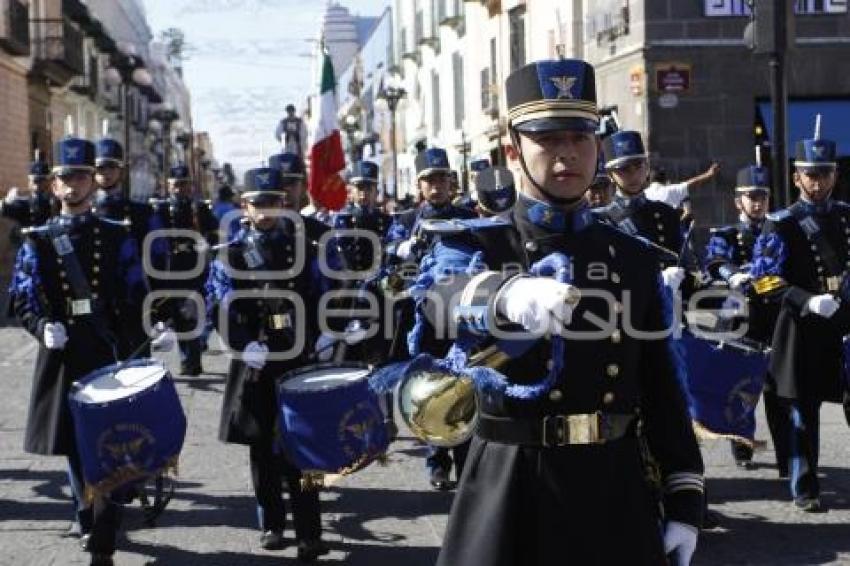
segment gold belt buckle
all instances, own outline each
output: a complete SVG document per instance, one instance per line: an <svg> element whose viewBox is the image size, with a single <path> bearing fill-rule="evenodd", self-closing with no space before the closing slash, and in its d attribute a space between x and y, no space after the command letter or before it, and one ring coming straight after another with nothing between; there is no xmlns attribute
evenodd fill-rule
<svg viewBox="0 0 850 566"><path fill-rule="evenodd" d="M837 276L833 276L826 278L827 292L835 292L839 290L841 285L841 278Z"/></svg>
<svg viewBox="0 0 850 566"><path fill-rule="evenodd" d="M77 300L71 300L70 304L71 308L71 312L72 316L81 316L88 315L92 313L91 303L90 299L79 299Z"/></svg>
<svg viewBox="0 0 850 566"><path fill-rule="evenodd" d="M596 444L600 443L600 414L598 412L590 414L583 414L571 415L567 416L569 444Z"/></svg>
<svg viewBox="0 0 850 566"><path fill-rule="evenodd" d="M292 326L290 314L286 313L284 314L274 314L270 316L269 327L274 330L282 330L288 328Z"/></svg>

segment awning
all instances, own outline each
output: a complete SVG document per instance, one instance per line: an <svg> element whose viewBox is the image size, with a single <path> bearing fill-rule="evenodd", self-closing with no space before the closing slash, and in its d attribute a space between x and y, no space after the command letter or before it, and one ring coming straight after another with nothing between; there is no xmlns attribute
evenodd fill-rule
<svg viewBox="0 0 850 566"><path fill-rule="evenodd" d="M788 108L788 147L793 148L799 140L813 137L815 118L818 113L822 115L821 128L821 137L837 142L837 151L839 156L850 156L850 106L850 100L844 99L820 99L822 100L789 101ZM772 106L771 102L759 102L758 107L769 138L773 137ZM788 155L794 152L792 148Z"/></svg>

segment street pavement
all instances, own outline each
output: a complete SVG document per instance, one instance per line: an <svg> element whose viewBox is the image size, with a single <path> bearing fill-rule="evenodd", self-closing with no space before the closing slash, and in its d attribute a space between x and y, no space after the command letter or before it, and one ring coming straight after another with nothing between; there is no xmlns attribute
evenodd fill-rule
<svg viewBox="0 0 850 566"><path fill-rule="evenodd" d="M220 566L296 564L294 547L272 553L259 548L246 448L219 443L216 436L227 357L213 348L204 358L206 374L198 378L176 378L190 427L181 459L175 498L153 528L145 526L138 503L126 508L116 565ZM778 481L771 447L756 454L757 470L744 472L733 465L726 442L711 442L704 445L712 508L720 514L721 528L702 534L694 565L757 564L761 565L850 564L850 435L839 406L824 406L821 451L823 499L830 511L823 514L804 514L791 508L785 482ZM427 566L435 563L451 502L451 494L431 490L423 466L424 448L402 432L402 439L393 444L387 465L374 464L322 491L324 532L332 551L322 562L355 566ZM20 329L1 328L0 333L0 373L3 385L0 400L0 565L76 565L89 563L74 541L60 537L69 525L71 511L63 459L28 455L21 450L36 343ZM759 438L769 440L761 414ZM166 357L170 367L179 367L173 354Z"/></svg>

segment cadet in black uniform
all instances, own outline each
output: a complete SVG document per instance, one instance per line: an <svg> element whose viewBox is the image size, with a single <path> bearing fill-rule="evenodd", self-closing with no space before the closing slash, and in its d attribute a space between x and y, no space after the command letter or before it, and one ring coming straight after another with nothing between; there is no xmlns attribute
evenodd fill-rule
<svg viewBox="0 0 850 566"><path fill-rule="evenodd" d="M196 376L202 374L201 357L203 328L196 329L199 319L199 308L203 308L203 292L207 274L206 251L202 248L214 242L218 231L218 223L212 213L208 202L195 199L189 169L181 163L171 168L168 179L169 195L168 199L152 201L157 224L165 229L190 230L198 237L175 236L166 238L168 270L172 278L153 281L154 289L181 291L184 295L165 301L157 317L171 319L177 333L198 333L197 337L184 336L178 340L181 360L181 375ZM186 292L196 294L194 300L185 296Z"/></svg>
<svg viewBox="0 0 850 566"><path fill-rule="evenodd" d="M4 217L15 221L22 227L41 225L47 221L54 213L56 203L51 190L50 166L42 157L40 152L36 151L34 162L30 164L28 176L28 194L22 194L16 189L10 190L6 197L0 204L0 213Z"/></svg>
<svg viewBox="0 0 850 566"><path fill-rule="evenodd" d="M602 208L610 205L614 197L614 189L613 184L605 169L604 164L600 162L595 176L593 182L589 188L586 197L591 208Z"/></svg>
<svg viewBox="0 0 850 566"><path fill-rule="evenodd" d="M648 156L639 132L622 130L605 138L602 143L605 159L605 167L616 188L614 200L607 206L596 211L626 233L640 236L659 246L665 248L675 255L665 255L661 262L662 275L667 286L677 291L686 275L684 269L677 265L677 256L682 252L683 238L679 213L667 204L647 199L643 191L648 187L649 173Z"/></svg>
<svg viewBox="0 0 850 566"><path fill-rule="evenodd" d="M74 530L85 538L86 547L92 554L91 564L111 565L119 519L118 507L107 497L97 497L92 507L84 506L81 466L76 448L68 400L71 384L89 373L120 360L118 346L126 329L128 313L137 312L145 291L136 245L123 227L91 214L91 203L95 192L94 173L95 146L87 140L69 137L57 143L52 191L61 204L61 213L45 225L32 229L17 258L12 287L14 309L25 329L39 341L24 449L35 454L68 456L73 495L77 503L77 524Z"/></svg>
<svg viewBox="0 0 850 566"><path fill-rule="evenodd" d="M819 138L817 127L815 138L799 141L796 147L794 181L800 192L800 199L788 208L770 215L755 246L752 274L756 291L771 297L781 305L773 337L773 348L769 369L776 393L787 405L791 422L789 471L791 494L797 507L810 513L823 510L818 477L819 413L822 402L842 402L847 400L847 384L843 372L843 352L842 339L850 330L850 311L847 272L850 267L850 205L831 199L836 180L835 142Z"/></svg>
<svg viewBox="0 0 850 566"><path fill-rule="evenodd" d="M762 232L769 205L770 184L768 170L760 165L752 165L739 170L735 191L735 205L739 212L739 222L733 225L712 229L706 252L705 263L709 281L726 285L730 290L746 293L749 304L748 337L765 344L770 344L776 312L765 296L753 293L749 284L755 243ZM788 477L788 441L787 418L774 392L768 389L764 393L765 409L771 435L774 441L777 463L780 477ZM746 469L754 469L752 462L753 450L749 445L739 442L731 441L732 453L737 465Z"/></svg>
<svg viewBox="0 0 850 566"><path fill-rule="evenodd" d="M405 259L411 255L418 242L418 226L421 220L433 219L474 218L476 214L470 209L453 205L450 199L450 175L451 171L446 151L440 148L428 148L418 154L415 161L418 186L423 202L420 206L397 215L387 237L389 242L400 242L397 249L399 256Z"/></svg>
<svg viewBox="0 0 850 566"><path fill-rule="evenodd" d="M269 353L281 355L297 347L296 339L312 345L319 335L315 315L321 294L329 286L317 269L317 241L307 238L306 219L296 222L290 217L273 213L285 210L284 201L290 197L282 188L284 182L279 168L260 168L247 171L245 178L246 191L242 196L249 225L242 229L212 264L207 285L207 299L217 328L229 349L242 354L231 362L224 396L219 435L221 441L249 445L252 477L262 531L261 544L265 549L280 549L286 546L283 536L286 519L281 483L284 478L288 482L299 561L311 561L329 551L322 541L318 491L302 488L300 471L290 464L276 445L277 404L276 381L282 374L308 364L308 347L283 361L269 357ZM260 276L238 276L239 271L280 273L294 268L297 254L304 254L304 268L289 279L281 280ZM297 320L295 306L291 301L264 296L266 290L295 292L304 302L305 320ZM255 292L253 297L231 301L231 292Z"/></svg>
<svg viewBox="0 0 850 566"><path fill-rule="evenodd" d="M670 326L670 306L662 286L656 249L594 218L583 197L593 179L599 147L595 134L598 124L593 67L581 60L559 60L534 62L513 72L507 79L508 124L513 143L507 156L522 169L519 198L507 223L476 223L460 236L445 236L430 254L431 274L453 270L454 277L430 287L442 299L421 304L430 321L453 320L460 325L460 342L473 341L473 350L487 348L496 330L518 331L521 340L498 337L515 347L531 339L531 349L505 357L479 396L480 415L437 565L493 566L576 564L665 564L665 554L674 554L675 564L688 564L695 547L702 511L703 467L680 383L681 368L666 332L647 335L625 324L626 317L640 331L659 331ZM660 469L664 516L660 516L654 488L648 481L644 449L650 450ZM613 319L613 325L601 330L598 321ZM459 294L459 308L446 312ZM533 267L538 277L524 273Z"/></svg>

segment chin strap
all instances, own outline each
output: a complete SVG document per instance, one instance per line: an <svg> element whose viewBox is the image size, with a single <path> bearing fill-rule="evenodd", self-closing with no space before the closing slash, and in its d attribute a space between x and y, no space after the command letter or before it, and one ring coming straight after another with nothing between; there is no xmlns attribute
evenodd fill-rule
<svg viewBox="0 0 850 566"><path fill-rule="evenodd" d="M516 131L511 127L510 132L512 141L518 152L520 164L527 178L535 188L545 195L548 200L554 204L562 206L567 206L575 204L584 199L584 195L589 187L586 188L579 196L566 198L554 195L535 180L528 169L524 158Z"/></svg>

